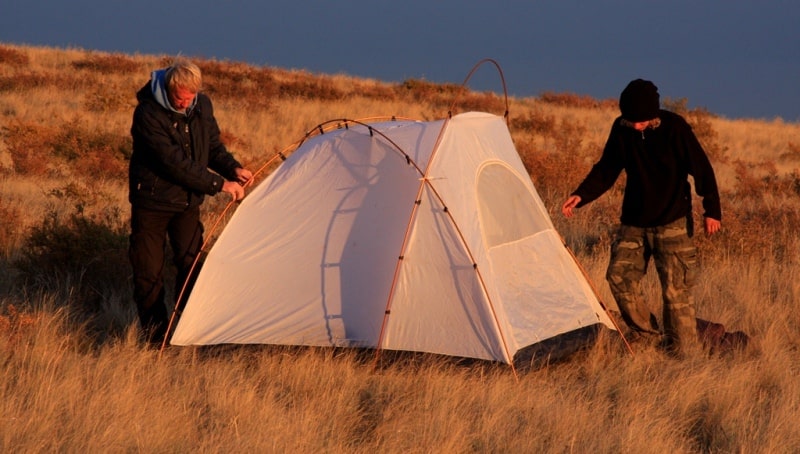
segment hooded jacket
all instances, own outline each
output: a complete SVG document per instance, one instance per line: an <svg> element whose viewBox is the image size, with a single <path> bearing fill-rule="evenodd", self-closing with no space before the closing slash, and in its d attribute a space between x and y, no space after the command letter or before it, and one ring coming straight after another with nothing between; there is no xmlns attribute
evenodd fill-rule
<svg viewBox="0 0 800 454"><path fill-rule="evenodd" d="M705 153L689 125L683 117L669 111L659 110L660 125L640 131L624 125L621 117L614 122L601 157L573 194L582 197L578 207L588 204L604 193L614 184L623 169L627 173L620 220L622 224L640 227L652 227L661 226L691 215L691 187L688 180L689 174L693 177L695 192L701 197L705 217L721 220L720 198L713 169Z"/></svg>
<svg viewBox="0 0 800 454"><path fill-rule="evenodd" d="M180 211L199 206L205 195L214 195L222 189L224 179L236 180L235 168L242 167L228 151L220 139L220 131L214 115L211 100L202 93L198 93L193 103L185 113L177 111L169 104L164 78L165 70L153 71L150 81L137 92L138 104L134 111L131 129L133 149L129 167L129 200L132 205L148 209L168 211Z"/></svg>

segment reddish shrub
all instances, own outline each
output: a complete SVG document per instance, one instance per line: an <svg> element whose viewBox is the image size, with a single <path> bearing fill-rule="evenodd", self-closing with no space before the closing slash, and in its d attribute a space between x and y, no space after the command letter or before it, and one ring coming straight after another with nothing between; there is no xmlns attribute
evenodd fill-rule
<svg viewBox="0 0 800 454"><path fill-rule="evenodd" d="M29 64L29 58L27 54L19 50L6 46L0 45L0 64L18 68Z"/></svg>
<svg viewBox="0 0 800 454"><path fill-rule="evenodd" d="M47 137L52 136L52 129L38 124L15 120L0 129L2 133L13 163L15 172L23 175L40 176L47 174L50 162L48 155Z"/></svg>
<svg viewBox="0 0 800 454"><path fill-rule="evenodd" d="M464 87L454 84L439 84L417 79L408 79L396 86L397 93L404 98L409 98L415 102L429 104L436 107L449 107L458 96L463 94L467 91Z"/></svg>
<svg viewBox="0 0 800 454"><path fill-rule="evenodd" d="M523 131L543 135L552 135L557 123L555 115L551 114L547 115L532 111L528 111L527 115L523 117L512 117L510 120L510 125L513 130Z"/></svg>
<svg viewBox="0 0 800 454"><path fill-rule="evenodd" d="M674 112L684 117L691 126L694 132L710 159L720 162L727 162L725 154L727 150L718 141L718 133L713 128L710 120L716 116L704 108L699 108L689 109L687 105L687 98L681 98L677 99L663 98L662 105L664 109Z"/></svg>
<svg viewBox="0 0 800 454"><path fill-rule="evenodd" d="M117 179L125 176L127 167L126 157L129 157L130 143L130 138L127 134L117 133L108 133L95 130L89 126L82 124L78 119L68 123L63 124L49 141L54 156L62 157L69 163L82 175L105 178Z"/></svg>
<svg viewBox="0 0 800 454"><path fill-rule="evenodd" d="M115 54L91 53L84 59L78 60L72 63L72 67L78 70L88 70L98 72L104 74L124 74L138 72L141 65L131 58L123 54L113 53Z"/></svg>
<svg viewBox="0 0 800 454"><path fill-rule="evenodd" d="M27 73L23 74L16 74L5 76L0 76L0 92L13 91L18 92L46 86L52 83L52 78L47 76L35 73Z"/></svg>
<svg viewBox="0 0 800 454"><path fill-rule="evenodd" d="M271 70L258 68L241 63L231 62L220 62L212 60L204 60L197 63L203 73L204 91L218 99L224 99L228 102L235 102L244 104L247 109L265 109L269 107L273 98L277 96L278 90Z"/></svg>

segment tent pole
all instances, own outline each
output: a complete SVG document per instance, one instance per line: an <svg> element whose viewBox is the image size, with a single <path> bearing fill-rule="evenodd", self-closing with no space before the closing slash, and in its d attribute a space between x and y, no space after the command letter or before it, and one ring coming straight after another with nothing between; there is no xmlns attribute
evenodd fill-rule
<svg viewBox="0 0 800 454"><path fill-rule="evenodd" d="M182 300L187 289L191 277L195 272L200 259L207 247L212 235L217 229L231 207L235 205L238 201L230 201L217 218L214 224L207 234L201 247L191 266L180 292L176 299L176 303L171 315L164 338L159 350L159 358L166 347L168 341L173 328L182 310L178 305ZM246 188L252 184L258 174L262 172L277 159L280 158L285 161L286 159L285 153L291 148L298 148L303 141L291 145L285 149L277 153L269 159L258 169L254 173L252 178L242 186Z"/></svg>
<svg viewBox="0 0 800 454"><path fill-rule="evenodd" d="M596 297L599 303L609 318L619 334L630 354L633 356L634 352L630 344L623 334L618 324L608 308L603 302L588 273L579 261L573 251L567 244L563 237L561 237L562 243L582 273Z"/></svg>
<svg viewBox="0 0 800 454"><path fill-rule="evenodd" d="M503 72L499 64L494 60L490 58L486 58L475 64L462 83L461 87L465 89L468 82L477 69L484 63L490 63L494 65L498 72L502 84L505 104L505 111L503 115L508 125L509 117L509 109L507 89ZM458 93L452 103L448 112L448 118L452 117L455 106L458 99Z"/></svg>
<svg viewBox="0 0 800 454"><path fill-rule="evenodd" d="M191 266L185 280L182 285L181 291L175 300L176 302L169 321L159 352L159 358L165 348L175 323L182 309L180 306L186 292L189 283L196 270L201 257L203 256L203 252L206 248L212 236L211 234L215 231L229 209L237 202L232 200L225 207L206 237ZM249 182L244 185L249 185Z"/></svg>
<svg viewBox="0 0 800 454"><path fill-rule="evenodd" d="M455 229L462 244L472 263L482 289L487 298L505 355L516 379L519 380L512 356L509 351L505 337L500 326L494 306L487 290L485 282L472 253L469 248L463 234L439 193L428 178L429 169L435 159L435 155L450 120L448 117L444 121L428 161L428 165L423 173L410 217L407 226L389 293L376 349L375 368L377 366L388 317L391 312L391 304L401 266L404 259L410 233L411 226L421 203L423 190L427 185L441 205L448 218Z"/></svg>

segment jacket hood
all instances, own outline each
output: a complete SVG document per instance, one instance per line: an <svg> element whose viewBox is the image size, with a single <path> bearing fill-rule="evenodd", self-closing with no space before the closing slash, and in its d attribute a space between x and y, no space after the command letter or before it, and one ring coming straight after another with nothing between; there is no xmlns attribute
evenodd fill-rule
<svg viewBox="0 0 800 454"><path fill-rule="evenodd" d="M167 69L165 68L152 71L151 75L150 86L153 96L157 103L166 109L181 114L189 115L192 110L195 106L197 102L197 97L193 100L191 105L186 110L186 112L182 112L174 108L169 101L169 98L166 85L165 77Z"/></svg>

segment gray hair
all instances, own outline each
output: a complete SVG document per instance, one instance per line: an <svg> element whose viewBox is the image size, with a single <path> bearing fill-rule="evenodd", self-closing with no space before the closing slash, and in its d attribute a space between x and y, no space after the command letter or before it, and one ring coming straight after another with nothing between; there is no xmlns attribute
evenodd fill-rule
<svg viewBox="0 0 800 454"><path fill-rule="evenodd" d="M198 66L185 59L177 59L167 70L165 76L165 80L167 87L170 91L179 88L195 93L199 92L202 86L202 73Z"/></svg>

